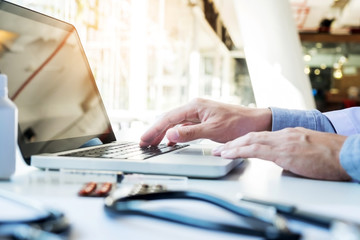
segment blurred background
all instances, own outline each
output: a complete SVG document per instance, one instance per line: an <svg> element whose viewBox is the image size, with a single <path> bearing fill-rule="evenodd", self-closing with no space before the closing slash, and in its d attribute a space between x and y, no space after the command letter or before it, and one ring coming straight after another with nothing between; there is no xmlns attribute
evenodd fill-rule
<svg viewBox="0 0 360 240"><path fill-rule="evenodd" d="M15 0L11 1L71 23L76 27L83 44L99 89L115 129L134 127L149 123L162 112L183 104L196 97L203 97L230 103L253 107L258 106L254 93L252 81L248 69L239 19L236 0ZM359 105L360 73L360 0L289 0L289 10L293 18L301 46L303 70L311 85L311 95L314 99L315 107L321 111L327 111Z"/></svg>

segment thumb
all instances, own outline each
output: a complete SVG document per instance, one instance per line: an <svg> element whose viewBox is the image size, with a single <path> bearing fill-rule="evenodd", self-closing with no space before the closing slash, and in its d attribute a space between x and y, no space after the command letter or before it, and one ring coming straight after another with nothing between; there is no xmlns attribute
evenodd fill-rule
<svg viewBox="0 0 360 240"><path fill-rule="evenodd" d="M166 136L169 141L175 143L182 142L186 142L206 137L203 131L204 126L199 125L193 125L183 126L171 128L167 131Z"/></svg>

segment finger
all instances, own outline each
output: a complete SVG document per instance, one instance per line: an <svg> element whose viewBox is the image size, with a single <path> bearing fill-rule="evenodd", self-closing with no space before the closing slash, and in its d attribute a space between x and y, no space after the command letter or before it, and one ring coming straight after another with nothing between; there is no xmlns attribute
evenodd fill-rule
<svg viewBox="0 0 360 240"><path fill-rule="evenodd" d="M168 129L173 127L179 124L193 122L199 122L196 109L192 105L188 104L178 108L169 112L164 115L151 127L141 136L140 146L156 145L160 143L165 134Z"/></svg>
<svg viewBox="0 0 360 240"><path fill-rule="evenodd" d="M142 147L146 147L150 145L152 146L156 146L160 144L162 141L166 133L164 132L162 132L162 134L154 138L151 143L147 142L142 142L141 140L140 145ZM169 140L170 141L166 144L169 146L172 146L176 144L178 142L173 142ZM191 123L187 122L185 123L183 123L183 125L190 126L194 124L195 123Z"/></svg>
<svg viewBox="0 0 360 240"><path fill-rule="evenodd" d="M167 129L166 136L169 141L167 145L170 146L176 145L179 141L178 138L179 133L177 129L175 129L179 127L179 126L173 128ZM185 122L184 124L183 122L181 126L193 126L194 124L195 123Z"/></svg>
<svg viewBox="0 0 360 240"><path fill-rule="evenodd" d="M202 124L191 125L181 126L169 129L166 134L167 139L171 142L175 143L182 142L186 142L198 139L205 138L209 138L209 133L210 135L208 128L205 123L200 123Z"/></svg>
<svg viewBox="0 0 360 240"><path fill-rule="evenodd" d="M259 144L272 146L276 146L283 143L286 136L279 131L277 132L269 132L265 131L263 132L251 132L232 141L226 143L223 150L229 149L231 148L245 146L255 144Z"/></svg>
<svg viewBox="0 0 360 240"><path fill-rule="evenodd" d="M153 139L152 143L149 145L154 146L155 146L159 145L162 141L165 135L165 133L162 133L162 134Z"/></svg>
<svg viewBox="0 0 360 240"><path fill-rule="evenodd" d="M216 146L213 150L212 148L212 155L216 156L220 156L222 151L224 150L224 145L221 145L217 147Z"/></svg>
<svg viewBox="0 0 360 240"><path fill-rule="evenodd" d="M276 157L276 153L275 153L271 150L273 150L272 146L267 145L255 144L244 146L231 148L224 150L220 153L221 157L230 159L239 158L260 158L260 159L273 161Z"/></svg>
<svg viewBox="0 0 360 240"><path fill-rule="evenodd" d="M144 136L146 133L141 137L139 145L141 146L139 147L156 146L161 142L165 135L165 132L162 133L162 134L155 136L153 137L155 138L151 138L146 136L146 138L144 138Z"/></svg>

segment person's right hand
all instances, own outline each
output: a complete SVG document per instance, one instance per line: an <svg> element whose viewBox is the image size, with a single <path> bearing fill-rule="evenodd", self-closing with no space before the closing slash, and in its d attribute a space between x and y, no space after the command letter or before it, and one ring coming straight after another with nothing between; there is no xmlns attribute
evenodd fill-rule
<svg viewBox="0 0 360 240"><path fill-rule="evenodd" d="M243 107L235 105L226 104L204 99L195 99L189 103L164 114L155 124L142 135L140 143L140 147L155 146L161 142L165 135L169 139L169 144L192 141L192 140L204 138L223 143L233 140L249 132L256 131L271 131L272 114L270 109L259 109Z"/></svg>
<svg viewBox="0 0 360 240"><path fill-rule="evenodd" d="M286 128L278 131L270 132L266 131L247 134L214 149L212 152L215 156L219 156L230 159L241 158L258 158L271 161L278 165L284 169L296 174L310 178L326 180L347 181L352 179L341 165L340 160L340 152L347 137L338 134L322 132L307 129L300 127L295 128Z"/></svg>

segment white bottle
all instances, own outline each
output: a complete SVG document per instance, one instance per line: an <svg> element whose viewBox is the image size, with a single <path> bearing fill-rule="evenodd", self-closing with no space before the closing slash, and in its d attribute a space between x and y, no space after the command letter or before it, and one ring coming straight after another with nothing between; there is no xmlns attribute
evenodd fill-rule
<svg viewBox="0 0 360 240"><path fill-rule="evenodd" d="M8 98L7 75L0 74L0 180L8 180L15 171L16 159L17 145L18 113L16 105Z"/></svg>

